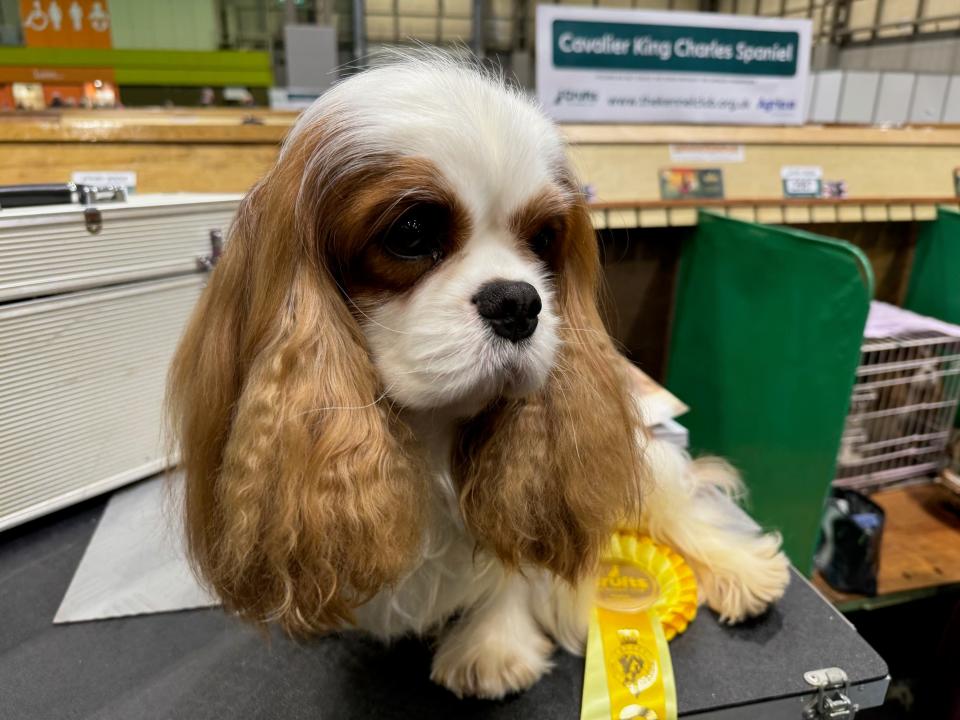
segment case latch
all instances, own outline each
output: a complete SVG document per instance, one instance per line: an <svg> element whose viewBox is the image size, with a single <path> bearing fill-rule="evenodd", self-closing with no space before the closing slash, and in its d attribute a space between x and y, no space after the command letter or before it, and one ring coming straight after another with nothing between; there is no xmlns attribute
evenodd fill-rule
<svg viewBox="0 0 960 720"><path fill-rule="evenodd" d="M100 209L90 206L92 207L86 207L83 212L85 226L88 232L92 234L98 234L102 228L102 215Z"/></svg>
<svg viewBox="0 0 960 720"><path fill-rule="evenodd" d="M81 204L85 206L83 214L85 226L88 232L92 234L98 234L103 226L102 212L93 204L99 201L126 201L127 193L125 188L117 186L102 187L82 185L77 187Z"/></svg>
<svg viewBox="0 0 960 720"><path fill-rule="evenodd" d="M803 673L805 682L818 689L817 697L813 703L804 710L803 715L804 720L853 720L859 708L847 695L849 684L848 677L842 669L836 667L832 667Z"/></svg>
<svg viewBox="0 0 960 720"><path fill-rule="evenodd" d="M211 249L211 253L197 258L198 267L204 271L209 271L214 268L222 255L223 247L223 235L221 229L212 229L209 234Z"/></svg>

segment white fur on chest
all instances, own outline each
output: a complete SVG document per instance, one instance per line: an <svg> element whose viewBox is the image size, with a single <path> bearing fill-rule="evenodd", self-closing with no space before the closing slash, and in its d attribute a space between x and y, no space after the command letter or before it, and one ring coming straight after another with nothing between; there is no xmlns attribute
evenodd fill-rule
<svg viewBox="0 0 960 720"><path fill-rule="evenodd" d="M504 576L503 565L485 553L477 551L475 541L464 527L459 511L458 500L448 463L451 433L446 422L420 432L421 439L427 447L430 464L433 468L429 495L422 500L429 505L429 521L424 536L421 555L407 576L393 588L382 591L355 612L359 628L385 639L411 633L420 635L435 630L457 612L470 608L495 591Z"/></svg>

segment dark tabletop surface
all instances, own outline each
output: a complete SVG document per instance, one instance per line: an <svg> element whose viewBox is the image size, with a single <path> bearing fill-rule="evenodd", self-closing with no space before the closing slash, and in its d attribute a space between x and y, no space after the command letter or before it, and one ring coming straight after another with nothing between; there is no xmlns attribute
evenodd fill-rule
<svg viewBox="0 0 960 720"><path fill-rule="evenodd" d="M386 646L355 632L297 644L275 634L268 641L215 608L54 626L52 620L106 502L98 499L0 534L0 718L21 720L101 719L106 720L236 718L240 719L409 718L543 718L576 720L579 716L583 660L558 651L554 670L528 692L499 702L460 700L429 681L430 648L414 638ZM854 684L884 678L887 666L836 611L797 575L783 600L764 617L737 628L724 627L703 607L688 632L671 643L680 716L809 692L802 678L803 671L832 666L844 667Z"/></svg>

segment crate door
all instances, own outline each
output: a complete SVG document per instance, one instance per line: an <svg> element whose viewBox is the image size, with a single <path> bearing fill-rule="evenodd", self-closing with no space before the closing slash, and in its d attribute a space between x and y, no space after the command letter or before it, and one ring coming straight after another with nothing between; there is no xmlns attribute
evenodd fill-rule
<svg viewBox="0 0 960 720"><path fill-rule="evenodd" d="M686 241L682 250L666 385L693 408L685 418L694 454L711 453L724 456L742 471L750 492L749 509L760 524L783 532L787 554L799 569L809 572L823 501L832 479L873 289L872 273L865 257L851 244L787 228L758 225L702 212L696 232Z"/></svg>

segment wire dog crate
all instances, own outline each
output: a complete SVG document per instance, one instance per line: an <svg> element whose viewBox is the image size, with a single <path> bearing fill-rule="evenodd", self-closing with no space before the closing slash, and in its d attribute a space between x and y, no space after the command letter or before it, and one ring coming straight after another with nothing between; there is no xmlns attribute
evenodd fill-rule
<svg viewBox="0 0 960 720"><path fill-rule="evenodd" d="M960 336L947 334L935 329L921 329L894 333L889 336L865 338L840 449L834 485L842 488L869 489L899 481L931 475L940 471L948 462L947 449L960 397ZM900 315L915 315L894 309Z"/></svg>

